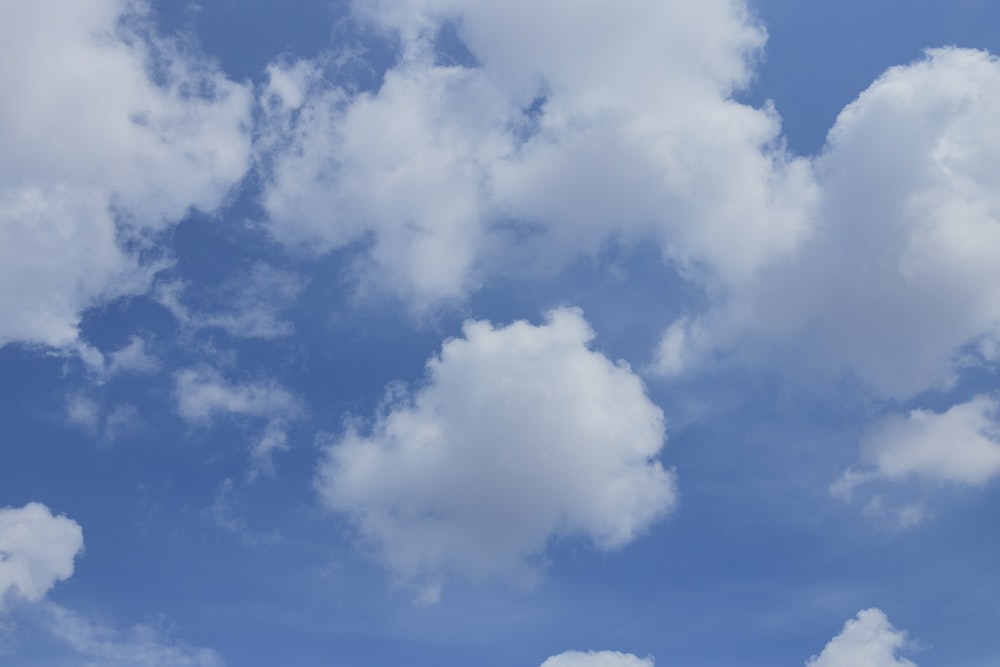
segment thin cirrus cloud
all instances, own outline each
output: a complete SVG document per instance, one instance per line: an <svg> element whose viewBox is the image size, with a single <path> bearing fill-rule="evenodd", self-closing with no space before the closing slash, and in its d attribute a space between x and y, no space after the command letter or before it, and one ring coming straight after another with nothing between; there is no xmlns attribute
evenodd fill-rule
<svg viewBox="0 0 1000 667"><path fill-rule="evenodd" d="M303 407L299 398L275 382L231 382L215 370L206 368L188 368L174 374L177 409L181 417L190 423L206 424L216 417L235 416L274 419L293 419L302 415Z"/></svg>
<svg viewBox="0 0 1000 667"><path fill-rule="evenodd" d="M261 98L265 120L260 144L265 180L262 198L272 235L289 245L323 251L360 243L366 248L361 277L422 307L462 297L499 272L554 271L579 255L597 253L608 243L651 239L687 271L737 280L773 256L787 254L806 233L815 195L809 163L783 151L777 113L734 102L732 93L748 84L765 35L741 0L661 3L635 0L614 5L516 2L499 5L446 1L354 3L355 15L383 36L399 40L401 55L375 92L358 92L328 84L317 61L272 64ZM435 39L448 26L454 26L473 61L468 64L442 63Z"/></svg>
<svg viewBox="0 0 1000 667"><path fill-rule="evenodd" d="M66 348L76 342L81 311L117 297L147 291L153 273L164 266L163 256L152 238L192 209L215 210L248 169L250 152L250 87L234 83L203 58L186 51L181 43L155 34L147 5L120 0L101 0L80 4L44 0L30 3L4 3L0 11L0 60L18 65L0 69L4 101L0 108L0 274L0 344L18 341Z"/></svg>
<svg viewBox="0 0 1000 667"><path fill-rule="evenodd" d="M270 340L290 336L295 332L293 324L282 317L282 311L297 299L305 288L305 280L297 274L275 268L260 261L246 271L240 272L216 290L209 290L207 295L211 304L208 308L193 309L184 303L185 284L181 282L169 282L158 285L155 294L157 301L171 312L181 325L191 330L218 329L232 337Z"/></svg>
<svg viewBox="0 0 1000 667"><path fill-rule="evenodd" d="M139 624L124 630L94 620L78 612L54 603L46 603L40 617L49 635L67 646L78 660L85 660L83 664L104 667L224 667L225 663L217 651L209 648L198 647L177 639L155 625Z"/></svg>
<svg viewBox="0 0 1000 667"><path fill-rule="evenodd" d="M472 579L501 578L528 585L537 578L539 561L553 537L583 537L601 549L614 549L630 542L677 503L675 475L656 460L665 439L663 412L648 399L641 381L627 366L616 364L589 347L593 334L578 310L562 309L550 312L545 323L536 326L522 321L501 328L482 321L466 322L463 337L446 341L439 355L428 360L426 385L414 390L395 388L365 434L355 425L327 444L316 485L328 508L348 514L384 563L399 579L422 588L427 599L434 600L445 580L453 576Z"/></svg>

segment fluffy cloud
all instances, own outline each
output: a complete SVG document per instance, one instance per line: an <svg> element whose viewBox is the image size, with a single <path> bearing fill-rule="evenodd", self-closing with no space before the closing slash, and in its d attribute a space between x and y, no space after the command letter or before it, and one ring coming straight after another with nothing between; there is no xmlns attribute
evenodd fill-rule
<svg viewBox="0 0 1000 667"><path fill-rule="evenodd" d="M783 152L776 112L739 105L730 95L752 79L751 65L766 38L741 0L631 0L616 3L528 2L483 3L466 0L387 1L355 3L355 13L382 34L398 38L402 54L374 93L329 85L319 64L305 61L272 65L262 100L267 120L260 147L267 167L264 200L272 233L285 243L320 251L356 244L365 249L370 279L419 305L460 297L493 272L554 269L581 253L593 253L612 240L658 239L669 257L694 273L707 264L720 279L738 281L771 257L791 252L806 232L815 194L809 164ZM443 52L437 36L451 25L469 52L465 66Z"/></svg>
<svg viewBox="0 0 1000 667"><path fill-rule="evenodd" d="M31 503L21 508L0 508L0 612L8 595L13 595L37 603L57 582L65 580L73 574L75 557L83 548L82 528L76 522L63 516L54 516L46 506L38 503Z"/></svg>
<svg viewBox="0 0 1000 667"><path fill-rule="evenodd" d="M379 413L367 434L354 427L329 445L316 482L326 506L351 515L363 536L372 543L388 567L403 580L427 586L431 594L451 573L471 578L498 577L530 582L537 574L536 564L553 537L586 536L600 549L612 549L626 544L676 504L675 476L655 459L664 442L663 412L647 398L642 382L627 366L616 364L587 347L593 335L579 310L563 309L550 312L546 322L538 327L522 321L498 329L483 321L467 321L462 338L446 341L440 354L428 361L426 385L412 392L398 389Z"/></svg>
<svg viewBox="0 0 1000 667"><path fill-rule="evenodd" d="M905 415L891 415L882 419L868 430L862 444L862 458L867 468L848 470L833 488L836 493L846 494L856 485L877 478L896 480L914 477L935 481L982 485L1000 474L1000 403L992 396L980 395L965 403L956 405L941 413L924 410L914 410Z"/></svg>
<svg viewBox="0 0 1000 667"><path fill-rule="evenodd" d="M4 103L0 108L0 285L0 346L13 340L67 347L75 342L81 310L117 296L145 291L158 264L152 237L191 209L214 210L247 169L249 157L249 88L229 81L207 61L184 50L179 43L154 34L146 3L123 0L98 0L81 4L67 0L44 0L30 3L4 3L0 9L0 60L11 65L0 69Z"/></svg>
<svg viewBox="0 0 1000 667"><path fill-rule="evenodd" d="M634 655L617 652L604 651L596 652L582 652L570 651L551 657L544 662L540 667L653 667L654 663L653 658L640 658Z"/></svg>
<svg viewBox="0 0 1000 667"><path fill-rule="evenodd" d="M889 70L840 114L823 152L815 161L819 192L814 231L788 259L774 261L751 279L730 286L716 312L673 326L664 336L657 366L668 376L697 365L719 349L740 349L741 354L755 355L753 341L765 343L767 359L792 358L797 367L813 367L831 375L846 371L877 397L906 398L930 388L948 386L964 364L988 362L993 354L1000 315L1000 266L994 251L1000 244L1000 193L995 186L1000 173L1000 138L993 130L1000 107L1000 60L984 52L949 48L929 51L918 62Z"/></svg>
<svg viewBox="0 0 1000 667"><path fill-rule="evenodd" d="M907 659L898 657L898 651L907 645L908 641L905 633L894 628L886 616L881 610L873 608L859 612L856 618L848 621L841 633L829 642L821 653L807 661L806 667L917 667L914 663Z"/></svg>

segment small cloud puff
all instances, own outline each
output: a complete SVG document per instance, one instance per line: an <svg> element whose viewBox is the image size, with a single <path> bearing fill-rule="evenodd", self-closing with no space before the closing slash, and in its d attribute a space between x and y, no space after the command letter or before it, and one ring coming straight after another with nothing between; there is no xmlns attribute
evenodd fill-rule
<svg viewBox="0 0 1000 667"><path fill-rule="evenodd" d="M37 503L30 503L22 508L0 507L0 612L3 611L5 601L10 594L34 603L40 601L57 582L68 579L74 572L74 559L83 550L83 534L80 525L65 516L54 516L47 506Z"/></svg>
<svg viewBox="0 0 1000 667"><path fill-rule="evenodd" d="M654 661L651 657L643 658L630 654L608 651L598 651L584 652L570 651L548 658L540 667L654 667Z"/></svg>
<svg viewBox="0 0 1000 667"><path fill-rule="evenodd" d="M909 644L906 633L896 629L881 610L873 608L859 612L855 619L847 621L841 633L829 642L820 654L809 659L806 663L806 667L917 667L914 663L907 659L898 656L898 652Z"/></svg>
<svg viewBox="0 0 1000 667"><path fill-rule="evenodd" d="M561 309L550 312L545 323L537 326L521 321L499 328L484 321L467 321L462 338L446 341L440 354L427 362L428 379L424 387L393 397L365 435L353 426L327 446L316 484L328 508L349 514L389 569L402 580L426 586L432 600L449 574L473 579L498 578L529 584L538 576L538 561L554 537L585 536L602 550L625 545L677 504L676 476L655 460L665 441L663 413L646 395L642 382L626 365L613 363L587 346L594 335L578 310Z"/></svg>
<svg viewBox="0 0 1000 667"><path fill-rule="evenodd" d="M180 370L174 374L177 408L181 417L191 423L209 423L215 416L230 415L276 419L294 419L302 414L304 408L299 398L274 382L259 382L237 383L229 382L215 370L202 368Z"/></svg>
<svg viewBox="0 0 1000 667"><path fill-rule="evenodd" d="M848 500L857 487L879 480L898 482L914 479L931 482L981 486L1000 476L1000 401L990 395L979 395L964 403L955 405L943 412L915 409L904 415L896 414L884 417L871 426L864 435L861 447L862 466L849 468L830 486L831 495ZM877 494L865 505L865 514L877 518L897 518L894 522L904 527L919 523L924 517L924 511L918 503L898 508L887 506Z"/></svg>

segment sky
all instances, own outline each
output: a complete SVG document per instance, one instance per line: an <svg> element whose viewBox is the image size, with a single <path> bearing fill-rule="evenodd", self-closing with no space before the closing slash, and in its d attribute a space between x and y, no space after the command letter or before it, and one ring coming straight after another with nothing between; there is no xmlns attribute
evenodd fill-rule
<svg viewBox="0 0 1000 667"><path fill-rule="evenodd" d="M54 667L436 666L521 667L985 667L1000 664L996 512L1000 497L1000 129L1000 7L986 0L792 2L788 0L508 0L330 0L320 1L0 0L0 665Z"/></svg>

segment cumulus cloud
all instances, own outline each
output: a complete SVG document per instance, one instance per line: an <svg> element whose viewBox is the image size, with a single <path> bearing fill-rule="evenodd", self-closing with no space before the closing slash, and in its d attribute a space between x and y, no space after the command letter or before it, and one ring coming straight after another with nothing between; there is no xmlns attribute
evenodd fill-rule
<svg viewBox="0 0 1000 667"><path fill-rule="evenodd" d="M736 103L731 95L752 80L752 65L766 38L742 0L629 0L615 4L523 1L493 4L460 0L354 2L356 17L399 43L401 54L375 91L360 92L330 84L319 61L275 63L261 98L265 119L260 146L266 184L262 199L273 235L287 244L320 252L353 244L365 250L366 278L419 306L461 297L495 272L556 269L581 253L596 253L608 242L653 239L687 271L698 273L703 264L724 280L738 281L771 257L788 253L804 238L815 194L809 163L784 152L777 113ZM468 53L462 64L442 52L437 36L451 25Z"/></svg>
<svg viewBox="0 0 1000 667"><path fill-rule="evenodd" d="M909 642L905 633L892 626L887 617L881 610L873 608L859 612L855 619L847 621L841 633L829 642L820 654L809 659L806 663L806 667L917 667L914 663L907 659L898 656L898 652L907 646Z"/></svg>
<svg viewBox="0 0 1000 667"><path fill-rule="evenodd" d="M0 613L8 596L14 596L32 602L39 602L55 584L68 578L73 574L75 557L83 550L83 536L81 527L74 521L62 515L54 516L46 506L39 503L30 503L20 508L6 507L0 509Z"/></svg>
<svg viewBox="0 0 1000 667"><path fill-rule="evenodd" d="M579 652L571 651L548 658L540 667L653 667L654 663L653 658L640 658L635 655L617 652L605 651Z"/></svg>
<svg viewBox="0 0 1000 667"><path fill-rule="evenodd" d="M215 370L204 368L184 369L174 374L177 409L182 418L191 423L206 423L218 415L230 415L276 419L296 418L304 411L300 399L274 382L253 382L237 383L226 380Z"/></svg>
<svg viewBox="0 0 1000 667"><path fill-rule="evenodd" d="M965 403L958 404L941 413L918 409L903 415L892 415L885 417L869 428L864 437L861 450L864 467L847 470L833 487L834 494L847 495L853 487L874 479L900 480L912 477L933 481L981 486L1000 474L1000 404L994 396L980 395Z"/></svg>
<svg viewBox="0 0 1000 667"><path fill-rule="evenodd" d="M587 346L594 335L578 310L561 309L550 312L545 323L537 326L521 321L500 328L483 321L467 321L461 338L446 340L439 355L428 360L426 384L415 390L397 389L366 432L355 424L327 445L316 482L323 501L331 509L349 514L389 569L404 581L426 586L431 596L449 575L531 582L538 574L537 566L552 538L581 536L603 550L625 545L676 504L675 475L656 460L665 440L662 411L648 399L641 381L626 365L613 363Z"/></svg>
<svg viewBox="0 0 1000 667"><path fill-rule="evenodd" d="M44 612L47 631L70 647L79 658L86 661L84 665L106 667L223 667L224 662L217 652L211 649L195 647L174 638L156 627L140 624L125 631L94 621L79 613L55 604L46 604Z"/></svg>
<svg viewBox="0 0 1000 667"><path fill-rule="evenodd" d="M719 349L737 350L746 357L762 353L769 363L780 357L831 375L847 372L878 398L907 398L927 389L947 387L965 365L990 362L1000 315L1000 266L994 251L1000 244L1000 193L995 186L1000 170L1000 139L992 129L1000 107L1000 60L985 52L954 48L930 50L917 62L888 70L840 114L814 167L819 189L814 230L788 258L774 260L763 270L723 292L716 310L700 320L697 335L684 337L683 322L665 332L657 365L668 375L683 363L690 369Z"/></svg>
<svg viewBox="0 0 1000 667"><path fill-rule="evenodd" d="M249 166L249 87L228 81L210 62L183 49L179 42L155 34L147 4L125 0L98 0L81 4L66 0L45 0L29 3L4 3L0 9L0 59L13 65L0 70L4 102L0 111L0 283L0 344L19 341L62 347L73 346L82 310L110 299L147 290L153 273L164 265L152 241L156 234L185 215L191 207L209 211L217 207Z"/></svg>

